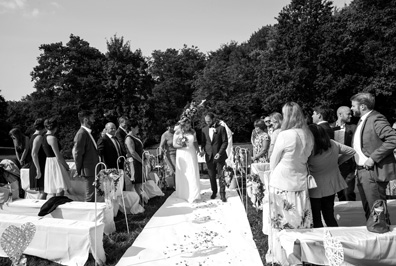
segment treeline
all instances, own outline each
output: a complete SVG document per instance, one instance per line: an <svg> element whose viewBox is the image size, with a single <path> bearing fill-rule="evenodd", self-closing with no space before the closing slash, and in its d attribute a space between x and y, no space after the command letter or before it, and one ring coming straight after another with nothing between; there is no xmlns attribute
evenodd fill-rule
<svg viewBox="0 0 396 266"><path fill-rule="evenodd" d="M94 134L98 137L106 122L115 120L122 114L138 121L141 127L141 135L146 145L157 143L165 129L166 121L178 119L186 104L193 100L197 102L206 99L206 110L214 111L233 129L235 141L248 141L256 117L275 111L280 111L283 104L288 101L295 101L302 105L307 115L311 117L311 108L317 105L324 105L334 109L341 105L350 105L350 97L357 92L366 91L374 93L377 101L376 109L383 113L392 121L396 118L396 19L396 1L386 0L355 0L347 7L337 11L330 0L293 0L280 11L277 24L265 26L252 34L249 40L241 44L231 42L206 55L193 46L154 52L146 59L139 49L132 52L129 41L125 42L123 37L114 36L107 41L107 52L103 54L80 37L71 35L68 43L43 44L39 48L41 52L37 65L31 73L36 91L19 101L5 101L0 99L0 119L5 126L0 130L2 145L12 145L7 133L10 128L18 125L29 135L32 131L33 121L38 117L58 116L60 121L59 137L66 157L70 157L73 137L79 126L77 114L80 109L92 109L96 115ZM197 129L202 126L203 120L199 114L193 124Z"/></svg>

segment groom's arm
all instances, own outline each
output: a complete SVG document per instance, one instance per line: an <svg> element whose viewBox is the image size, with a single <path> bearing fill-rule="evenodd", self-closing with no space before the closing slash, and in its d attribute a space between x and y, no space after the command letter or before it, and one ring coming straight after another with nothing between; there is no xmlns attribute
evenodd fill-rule
<svg viewBox="0 0 396 266"><path fill-rule="evenodd" d="M218 152L221 155L226 154L226 150L228 145L228 139L226 131L224 127L222 126L220 127L221 139L221 144L220 148Z"/></svg>
<svg viewBox="0 0 396 266"><path fill-rule="evenodd" d="M205 152L206 141L206 137L205 132L204 134L205 129L202 129L201 134L201 142L200 144L202 153L203 152Z"/></svg>

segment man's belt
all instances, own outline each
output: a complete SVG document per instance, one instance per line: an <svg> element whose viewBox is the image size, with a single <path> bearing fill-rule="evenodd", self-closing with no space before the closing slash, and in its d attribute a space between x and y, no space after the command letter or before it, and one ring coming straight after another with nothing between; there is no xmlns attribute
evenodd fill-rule
<svg viewBox="0 0 396 266"><path fill-rule="evenodd" d="M356 169L358 170L367 169L363 166L356 165Z"/></svg>

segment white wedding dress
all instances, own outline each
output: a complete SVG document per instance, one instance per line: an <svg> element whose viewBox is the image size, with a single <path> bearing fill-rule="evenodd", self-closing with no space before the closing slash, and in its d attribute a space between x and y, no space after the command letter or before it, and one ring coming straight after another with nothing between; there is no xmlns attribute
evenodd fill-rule
<svg viewBox="0 0 396 266"><path fill-rule="evenodd" d="M196 200L201 198L200 193L200 181L198 161L197 152L194 146L195 135L187 134L186 137L188 141L186 146L188 147L178 148L176 152L176 189L175 196L182 199L186 200L191 203Z"/></svg>

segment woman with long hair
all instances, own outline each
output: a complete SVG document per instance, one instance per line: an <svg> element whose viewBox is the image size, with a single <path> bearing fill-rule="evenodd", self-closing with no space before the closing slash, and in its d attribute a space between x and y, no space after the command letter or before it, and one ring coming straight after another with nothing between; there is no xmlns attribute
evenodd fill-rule
<svg viewBox="0 0 396 266"><path fill-rule="evenodd" d="M33 134L30 139L29 146L31 151L31 155L33 163L30 164L29 176L30 184L30 189L36 190L39 194L38 199L46 199L46 194L44 191L45 169L46 159L46 155L43 149L42 145L43 139L43 135L46 131L44 124L44 119L38 118L34 123L35 132Z"/></svg>
<svg viewBox="0 0 396 266"><path fill-rule="evenodd" d="M314 150L308 161L310 172L315 179L317 187L309 190L310 199L312 208L313 220L314 228L323 227L322 220L322 215L325 222L328 227L337 227L338 225L336 220L334 217L334 206L335 194L347 187L347 185L339 170L339 165L348 160L355 154L355 150L352 148L330 139L324 128L315 124L310 124L309 128L314 137Z"/></svg>
<svg viewBox="0 0 396 266"><path fill-rule="evenodd" d="M42 146L47 157L46 161L45 170L44 176L46 177L44 180L44 192L47 193L47 198L50 198L54 196L63 196L65 191L71 187L71 183L70 178L68 171L70 170L68 165L65 160L60 151L61 147L58 139L56 135L58 127L57 119L54 117L44 120L44 125L48 132L44 136Z"/></svg>
<svg viewBox="0 0 396 266"><path fill-rule="evenodd" d="M270 158L271 155L277 138L279 133L280 133L281 129L282 122L283 118L281 114L277 112L274 112L270 114L271 123L273 128L273 131L270 139L270 146L268 152L268 157Z"/></svg>
<svg viewBox="0 0 396 266"><path fill-rule="evenodd" d="M195 130L191 126L191 121L188 119L179 120L179 129L175 133L173 139L173 145L176 149L176 191L175 193L176 197L183 199L191 203L201 198L200 193L200 180L197 154L199 149Z"/></svg>
<svg viewBox="0 0 396 266"><path fill-rule="evenodd" d="M28 168L30 163L31 163L31 155L29 149L29 137L23 134L20 128L14 128L10 130L9 135L12 138L14 146L17 162L17 166L20 168Z"/></svg>
<svg viewBox="0 0 396 266"><path fill-rule="evenodd" d="M263 232L269 235L269 260L275 257L282 265L288 264L287 260L279 242L278 232L283 229L295 229L312 228L313 225L311 207L309 198L307 178L308 174L307 162L313 148L313 137L308 127L301 108L296 102L288 102L282 107L283 121L270 160L270 165L271 173L269 183L269 213L263 213L264 217L263 223L270 223L269 232ZM263 230L268 229L263 226Z"/></svg>

